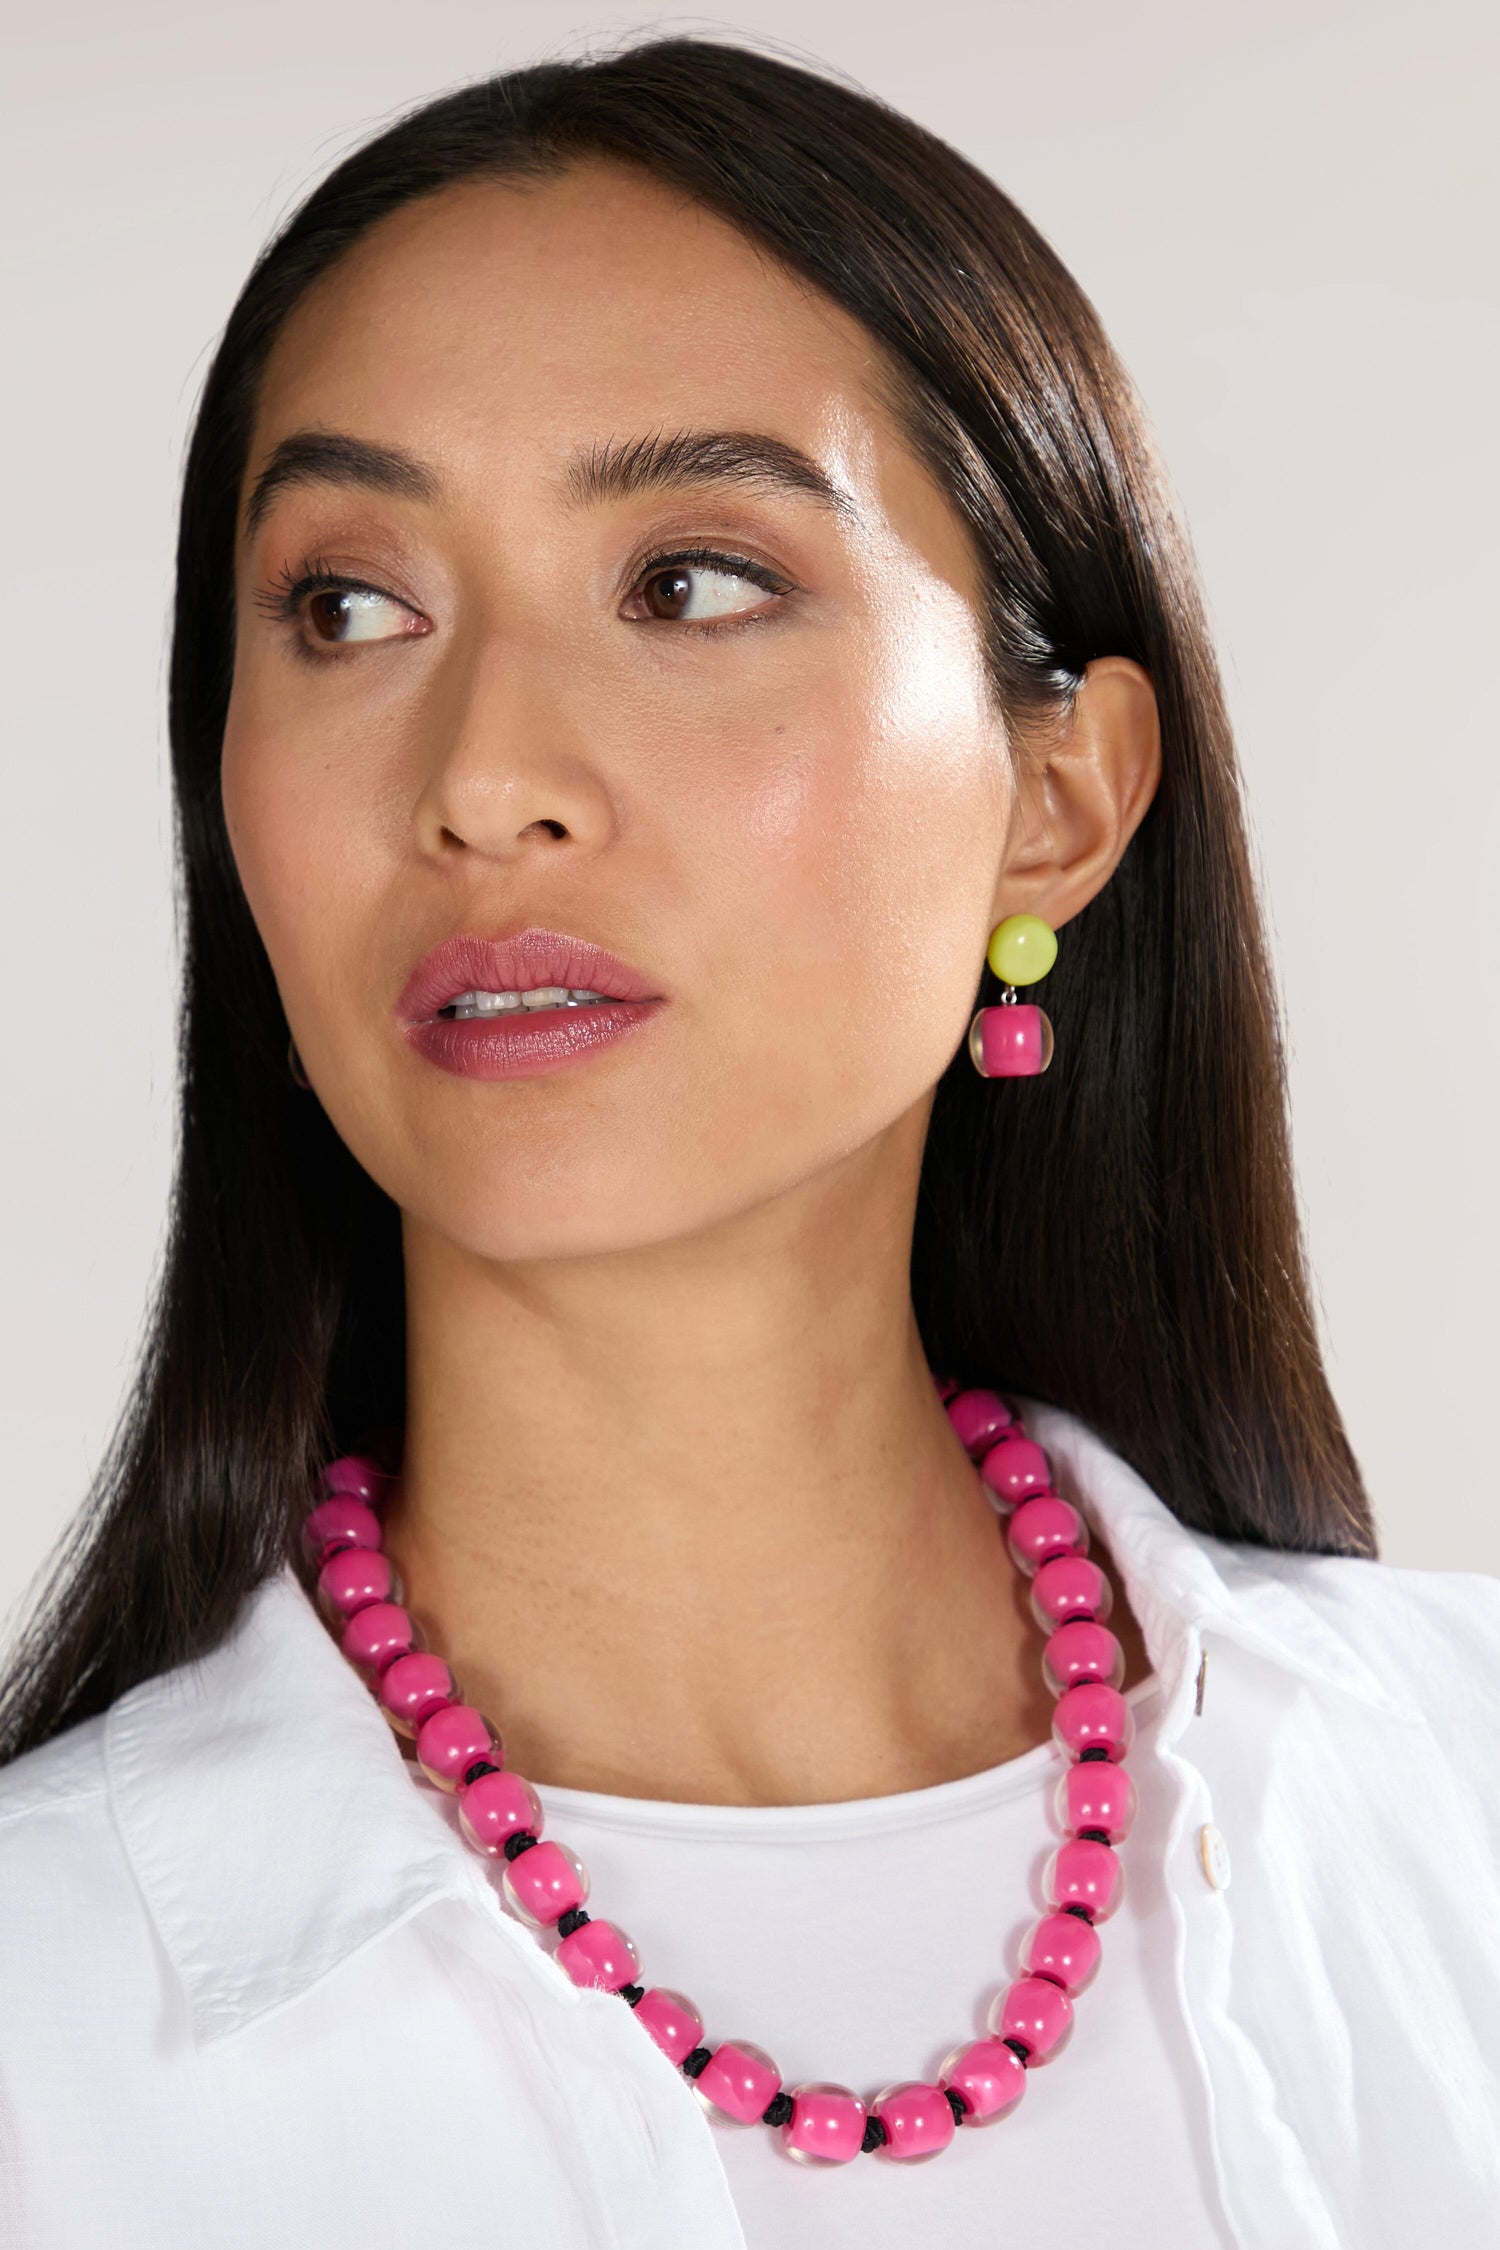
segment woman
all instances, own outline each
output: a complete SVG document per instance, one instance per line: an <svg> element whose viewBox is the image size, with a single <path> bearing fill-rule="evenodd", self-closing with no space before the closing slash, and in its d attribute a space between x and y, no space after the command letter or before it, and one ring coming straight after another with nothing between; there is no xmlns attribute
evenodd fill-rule
<svg viewBox="0 0 1500 2250"><path fill-rule="evenodd" d="M170 701L188 921L180 1164L167 1273L132 1413L12 1670L0 1802L4 2240L30 2246L519 2241L575 2246L1055 2241L1347 2246L1479 2238L1497 2195L1496 1587L1388 1569L1320 1362L1295 1216L1275 1015L1218 684L1186 550L1127 382L1078 287L1011 203L951 150L857 92L737 48L676 39L464 89L383 132L312 194L251 274L208 378L186 472Z"/></svg>

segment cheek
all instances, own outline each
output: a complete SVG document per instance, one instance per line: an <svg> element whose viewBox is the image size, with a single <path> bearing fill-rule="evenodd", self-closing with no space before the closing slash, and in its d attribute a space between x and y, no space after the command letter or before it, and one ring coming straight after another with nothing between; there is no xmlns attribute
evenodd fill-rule
<svg viewBox="0 0 1500 2250"><path fill-rule="evenodd" d="M306 1013L320 990L338 986L354 940L375 830L378 760L349 757L339 745L290 716L255 684L237 684L227 717L221 765L221 789L230 844L247 900L288 1008Z"/></svg>
<svg viewBox="0 0 1500 2250"><path fill-rule="evenodd" d="M866 647L834 678L809 671L764 714L754 754L725 759L726 779L713 790L712 843L702 860L705 899L717 900L725 986L742 996L734 1022L757 1047L757 1107L783 1116L816 1111L833 1132L868 1130L905 1109L935 1080L962 1036L980 974L1009 803L1009 769L1003 729L990 709L967 608L954 620L915 617Z"/></svg>

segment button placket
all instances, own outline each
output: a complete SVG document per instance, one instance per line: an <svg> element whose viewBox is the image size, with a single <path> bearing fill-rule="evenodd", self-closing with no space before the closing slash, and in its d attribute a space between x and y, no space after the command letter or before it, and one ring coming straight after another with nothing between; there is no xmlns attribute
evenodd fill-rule
<svg viewBox="0 0 1500 2250"><path fill-rule="evenodd" d="M1198 1832L1199 1857L1206 1879L1215 1890L1222 1891L1228 1887L1231 1877L1231 1864L1227 1845L1221 1831L1212 1820L1201 1825ZM1204 1705L1208 1655L1205 1648L1201 1653L1195 1688L1194 1717L1202 1717Z"/></svg>

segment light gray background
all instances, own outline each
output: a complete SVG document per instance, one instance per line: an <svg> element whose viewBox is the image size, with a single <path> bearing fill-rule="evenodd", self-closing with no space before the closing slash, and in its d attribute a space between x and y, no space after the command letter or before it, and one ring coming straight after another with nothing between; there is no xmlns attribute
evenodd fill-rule
<svg viewBox="0 0 1500 2250"><path fill-rule="evenodd" d="M746 0L728 17L465 0L107 6L99 0L18 23L3 48L5 539L3 545L6 1044L0 1150L4 1238L0 1630L83 1492L123 1396L159 1244L171 1152L174 963L163 688L174 500L184 432L213 340L259 244L308 183L393 111L459 80L652 24L765 37L839 68L954 141L1011 191L1088 289L1144 393L1196 540L1230 687L1288 1014L1298 1169L1331 1366L1394 1563L1500 1571L1492 1433L1500 1231L1494 1182L1497 791L1494 710L1497 305L1493 10L1479 0L1337 6L1326 0L920 0Z"/></svg>

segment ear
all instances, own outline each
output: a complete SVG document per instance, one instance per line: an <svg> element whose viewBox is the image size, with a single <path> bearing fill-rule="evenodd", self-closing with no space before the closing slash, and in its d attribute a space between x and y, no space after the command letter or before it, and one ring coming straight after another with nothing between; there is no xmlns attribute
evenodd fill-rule
<svg viewBox="0 0 1500 2250"><path fill-rule="evenodd" d="M1113 872L1156 792L1161 774L1160 728L1155 693L1148 673L1131 659L1109 655L1090 663L1065 719L1016 741L1018 784L1010 833L996 888L996 920L1017 912L1034 913L1056 930L1098 894Z"/></svg>

